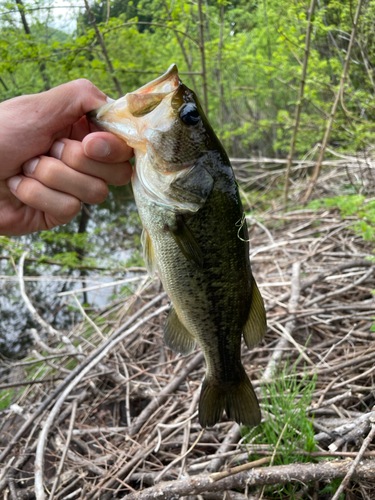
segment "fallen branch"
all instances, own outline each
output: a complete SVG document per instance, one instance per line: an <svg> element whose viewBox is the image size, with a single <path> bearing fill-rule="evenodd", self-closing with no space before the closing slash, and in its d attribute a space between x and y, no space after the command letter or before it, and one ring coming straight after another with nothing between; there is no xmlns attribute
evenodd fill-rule
<svg viewBox="0 0 375 500"><path fill-rule="evenodd" d="M312 481L330 481L337 478L343 478L349 471L353 461L348 459L344 460L331 461L315 464L293 464L253 469L249 472L244 472L214 482L210 479L211 475L207 474L202 474L175 481L162 482L136 493L131 493L123 498L127 500L169 500L189 495L199 495L206 492L222 491L239 488L243 489L247 486L281 484L296 482L306 483ZM375 461L367 460L358 466L352 477L358 479L373 479L375 472Z"/></svg>
<svg viewBox="0 0 375 500"><path fill-rule="evenodd" d="M373 422L374 418L372 418L371 430L366 438L363 443L359 451L357 456L354 460L349 469L344 479L340 485L331 500L338 500L341 494L346 488L358 465L363 456L363 454L372 441L375 435L375 425Z"/></svg>

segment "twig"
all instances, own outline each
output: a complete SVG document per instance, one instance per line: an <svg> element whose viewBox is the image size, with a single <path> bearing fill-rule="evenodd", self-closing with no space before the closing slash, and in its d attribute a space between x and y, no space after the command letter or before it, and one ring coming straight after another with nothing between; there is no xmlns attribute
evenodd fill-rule
<svg viewBox="0 0 375 500"><path fill-rule="evenodd" d="M289 337L295 328L295 320L294 318L286 324L285 329L288 333L287 335L281 337L276 346L268 363L263 375L262 380L269 381L273 375L276 366L285 351L289 341ZM291 314L295 313L297 309L300 293L300 271L301 263L298 261L293 264L292 269L292 276L290 300L289 299L288 309Z"/></svg>
<svg viewBox="0 0 375 500"><path fill-rule="evenodd" d="M307 464L297 463L286 465L252 469L250 473L245 471L212 483L209 474L201 474L180 480L163 482L136 493L132 493L125 496L123 500L170 500L176 497L201 494L206 492L221 491L239 488L245 489L246 485L253 486L267 484L281 484L290 483L292 477L294 481L305 483L318 480L327 481L337 478L343 478L347 473L352 462L347 460L330 461L316 464ZM358 465L353 476L357 479L372 479L375 472L375 465L372 460L368 460Z"/></svg>
<svg viewBox="0 0 375 500"><path fill-rule="evenodd" d="M209 477L210 481L215 482L227 477L234 475L239 473L268 463L272 460L270 456L254 461L235 467L229 469L224 471L212 474Z"/></svg>
<svg viewBox="0 0 375 500"><path fill-rule="evenodd" d="M352 463L346 475L331 500L338 500L342 492L345 490L359 463L362 458L363 454L372 441L375 436L375 429L374 418L371 418L371 429L368 435L364 441L359 451L357 456Z"/></svg>
<svg viewBox="0 0 375 500"><path fill-rule="evenodd" d="M19 262L18 272L19 284L21 296L33 318L35 322L39 323L39 325L43 328L51 335L55 336L59 339L61 339L61 333L56 330L43 319L38 313L28 297L25 290L25 286L23 278L23 274L24 262L27 255L29 251L25 251L22 255Z"/></svg>
<svg viewBox="0 0 375 500"><path fill-rule="evenodd" d="M117 345L129 335L135 331L141 326L152 318L169 309L169 305L161 307L138 322L106 345L105 349L98 349L91 362L80 371L64 390L51 411L43 427L39 436L35 460L35 495L37 500L45 500L45 496L43 482L44 452L49 431L55 418L59 412L66 398L73 389L91 369L95 366Z"/></svg>
<svg viewBox="0 0 375 500"><path fill-rule="evenodd" d="M231 427L229 431L223 441L221 445L218 449L216 454L218 455L216 459L215 457L208 466L206 470L210 473L218 471L224 462L225 460L225 453L232 448L233 443L237 443L240 437L240 428L238 424L234 423Z"/></svg>
<svg viewBox="0 0 375 500"><path fill-rule="evenodd" d="M73 432L77 407L77 401L75 400L73 404L70 423L65 446L63 452L56 475L51 491L49 498L49 500L53 500L55 492L59 483L60 477L64 464L69 448Z"/></svg>
<svg viewBox="0 0 375 500"><path fill-rule="evenodd" d="M129 435L132 436L136 434L141 428L148 419L155 411L166 399L169 395L175 391L190 372L196 368L204 359L202 352L199 352L174 379L160 391L159 395L155 397L134 421L132 426L129 429Z"/></svg>
<svg viewBox="0 0 375 500"><path fill-rule="evenodd" d="M73 295L73 297L81 313L85 320L89 322L89 323L99 335L102 340L105 340L105 337L100 329L96 324L86 313L78 299L74 292Z"/></svg>
<svg viewBox="0 0 375 500"><path fill-rule="evenodd" d="M179 456L171 462L157 475L155 479L155 483L159 482L163 475L175 465L190 453L195 447L199 441L202 436L205 430L206 429L202 428L198 436L190 448L183 454Z"/></svg>

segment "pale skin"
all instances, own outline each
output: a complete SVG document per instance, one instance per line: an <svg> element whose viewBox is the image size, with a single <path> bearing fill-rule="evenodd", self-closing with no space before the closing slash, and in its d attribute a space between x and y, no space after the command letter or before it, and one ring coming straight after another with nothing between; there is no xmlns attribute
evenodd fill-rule
<svg viewBox="0 0 375 500"><path fill-rule="evenodd" d="M76 80L39 94L17 97L0 104L0 234L10 236L21 235L52 228L71 221L80 211L82 202L92 204L104 202L108 194L108 184L118 186L128 183L133 172L129 160L133 155L132 149L122 140L110 133L98 131L85 117L86 113L107 103L107 96L87 80Z"/></svg>

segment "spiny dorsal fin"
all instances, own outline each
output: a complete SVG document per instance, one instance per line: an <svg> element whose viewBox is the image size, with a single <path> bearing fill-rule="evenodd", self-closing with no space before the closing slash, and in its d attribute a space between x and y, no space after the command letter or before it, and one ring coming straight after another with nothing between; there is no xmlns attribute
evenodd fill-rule
<svg viewBox="0 0 375 500"><path fill-rule="evenodd" d="M178 245L181 251L186 258L197 266L202 268L203 262L203 255L201 250L194 236L184 221L181 216L177 216L176 221L177 225L175 229L171 229L171 233L174 239Z"/></svg>
<svg viewBox="0 0 375 500"><path fill-rule="evenodd" d="M181 322L173 306L172 305L168 316L166 322L164 329L164 341L167 346L174 351L184 355L190 354L194 350L196 342L194 338Z"/></svg>
<svg viewBox="0 0 375 500"><path fill-rule="evenodd" d="M144 227L141 236L141 241L143 248L143 254L147 270L151 278L154 277L157 266L153 247L152 242L146 229Z"/></svg>
<svg viewBox="0 0 375 500"><path fill-rule="evenodd" d="M257 345L264 336L267 330L266 315L263 300L256 283L254 277L252 277L252 291L250 312L246 323L243 330L244 339L246 344L249 349Z"/></svg>

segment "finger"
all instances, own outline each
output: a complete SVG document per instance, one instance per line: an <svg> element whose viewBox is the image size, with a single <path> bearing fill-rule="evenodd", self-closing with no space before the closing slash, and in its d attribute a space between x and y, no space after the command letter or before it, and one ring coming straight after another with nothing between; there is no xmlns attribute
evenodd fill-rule
<svg viewBox="0 0 375 500"><path fill-rule="evenodd" d="M93 204L102 203L107 198L109 190L106 182L98 177L84 174L73 169L66 165L61 161L51 157L41 156L42 157L32 159L26 162L23 166L23 172L29 178L35 179L45 186L54 190L74 196L84 203Z"/></svg>
<svg viewBox="0 0 375 500"><path fill-rule="evenodd" d="M81 208L81 202L75 197L68 194L53 190L45 186L37 180L21 176L16 176L8 179L7 184L12 193L21 201L26 205L43 212L55 221L53 225L64 224L71 221L79 212Z"/></svg>
<svg viewBox="0 0 375 500"><path fill-rule="evenodd" d="M73 124L88 112L101 106L107 103L107 96L96 87L90 80L79 79L74 81L61 85L41 94L35 95L35 112L40 116L46 117L43 123L43 128L48 131L52 135Z"/></svg>
<svg viewBox="0 0 375 500"><path fill-rule="evenodd" d="M123 140L113 134L106 132L95 132L86 136L82 141L84 152L89 158L101 161L104 159L109 163L118 163L127 161L134 156L133 149Z"/></svg>
<svg viewBox="0 0 375 500"><path fill-rule="evenodd" d="M132 173L132 168L130 162L111 163L107 163L105 156L100 162L89 158L85 155L82 143L66 139L54 143L49 153L51 157L58 159L73 169L85 174L91 175L103 179L109 184L114 185L124 185L130 181Z"/></svg>

